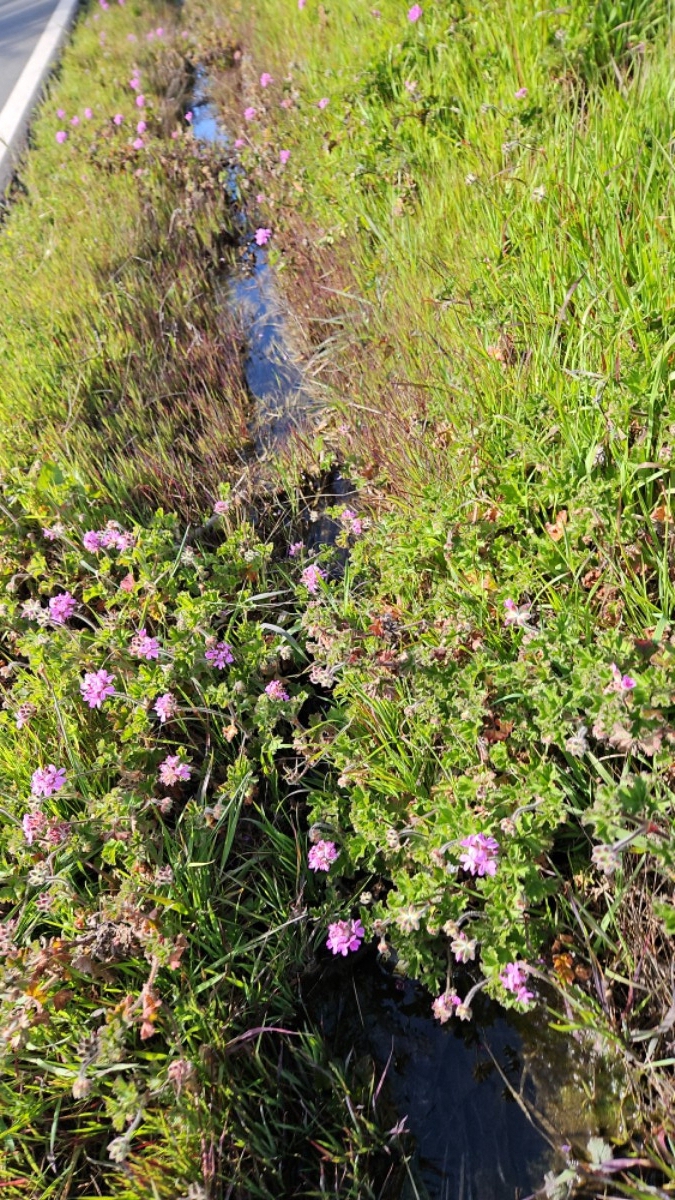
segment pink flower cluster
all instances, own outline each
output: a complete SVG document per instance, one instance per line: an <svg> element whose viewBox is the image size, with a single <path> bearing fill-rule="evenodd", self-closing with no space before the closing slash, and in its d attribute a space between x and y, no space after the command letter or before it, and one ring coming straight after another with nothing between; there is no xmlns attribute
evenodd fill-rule
<svg viewBox="0 0 675 1200"><path fill-rule="evenodd" d="M159 779L166 786L172 786L179 782L185 782L189 780L191 775L191 769L189 764L182 761L178 755L170 755L160 764L159 771Z"/></svg>
<svg viewBox="0 0 675 1200"><path fill-rule="evenodd" d="M347 919L329 924L329 934L326 944L327 948L335 955L340 954L346 957L349 952L358 950L365 935L365 931L360 920Z"/></svg>
<svg viewBox="0 0 675 1200"><path fill-rule="evenodd" d="M210 662L218 669L223 669L234 662L234 657L232 647L224 641L220 641L205 651L205 659Z"/></svg>
<svg viewBox="0 0 675 1200"><path fill-rule="evenodd" d="M363 522L354 511L349 508L345 508L340 515L340 522L349 533L356 537L360 536L363 531Z"/></svg>
<svg viewBox="0 0 675 1200"><path fill-rule="evenodd" d="M470 835L461 841L460 845L464 847L466 852L459 856L459 860L462 867L473 876L477 875L481 877L486 875L494 876L496 872L496 861L499 849L499 843L493 838L483 833Z"/></svg>
<svg viewBox="0 0 675 1200"><path fill-rule="evenodd" d="M283 702L288 701L290 697L282 682L278 680L272 680L265 688L265 692L270 699L274 701Z"/></svg>
<svg viewBox="0 0 675 1200"><path fill-rule="evenodd" d="M453 991L446 991L436 998L432 1004L432 1010L435 1017L443 1024L447 1022L453 1014L455 1008L461 1006L461 1000L458 994Z"/></svg>
<svg viewBox="0 0 675 1200"><path fill-rule="evenodd" d="M29 812L24 815L22 825L24 836L28 845L32 845L36 837L41 836L46 825L46 819L43 813L38 812Z"/></svg>
<svg viewBox="0 0 675 1200"><path fill-rule="evenodd" d="M511 962L505 968L499 977L505 989L514 994L519 1002L526 1004L530 1003L534 999L534 995L525 985L527 978L527 969L525 963Z"/></svg>
<svg viewBox="0 0 675 1200"><path fill-rule="evenodd" d="M22 828L27 844L32 845L36 838L43 838L52 846L60 845L69 838L71 831L70 823L66 820L54 819L49 821L43 813L39 811L25 813L22 822Z"/></svg>
<svg viewBox="0 0 675 1200"><path fill-rule="evenodd" d="M421 18L423 11L421 6L417 3L409 9L408 14L408 19L411 23L415 23Z"/></svg>
<svg viewBox="0 0 675 1200"><path fill-rule="evenodd" d="M85 673L84 678L80 685L80 690L83 698L90 707L100 709L107 697L114 695L114 676L105 669L101 669L96 672Z"/></svg>
<svg viewBox="0 0 675 1200"><path fill-rule="evenodd" d="M104 530L91 530L84 533L83 540L83 546L88 552L97 553L104 549L108 550L113 549L120 551L126 550L133 546L135 541L134 535L128 531L124 531L116 521L109 521Z"/></svg>
<svg viewBox="0 0 675 1200"><path fill-rule="evenodd" d="M328 872L332 863L336 861L338 854L337 848L333 842L329 840L320 840L310 847L308 858L308 863L310 868L314 871L323 871Z"/></svg>
<svg viewBox="0 0 675 1200"><path fill-rule="evenodd" d="M154 710L158 717L162 725L174 716L177 710L177 702L175 697L170 691L159 696L154 706Z"/></svg>
<svg viewBox="0 0 675 1200"><path fill-rule="evenodd" d="M34 796L43 796L48 797L57 792L63 787L66 781L66 768L57 768L54 764L50 764L45 768L39 768L32 774L31 791Z"/></svg>
<svg viewBox="0 0 675 1200"><path fill-rule="evenodd" d="M318 591L320 582L326 579L326 572L316 564L311 564L301 573L300 580L311 594L315 595Z"/></svg>
<svg viewBox="0 0 675 1200"><path fill-rule="evenodd" d="M49 600L49 612L51 620L54 624L64 624L74 613L77 607L77 603L74 597L68 592L64 592L54 597Z"/></svg>
<svg viewBox="0 0 675 1200"><path fill-rule="evenodd" d="M255 237L255 241L257 246L261 247L267 244L272 235L272 229L261 227L256 230Z"/></svg>
<svg viewBox="0 0 675 1200"><path fill-rule="evenodd" d="M145 659L149 661L159 658L159 642L157 638L149 636L145 628L141 628L133 637L130 646L131 652L137 657Z"/></svg>

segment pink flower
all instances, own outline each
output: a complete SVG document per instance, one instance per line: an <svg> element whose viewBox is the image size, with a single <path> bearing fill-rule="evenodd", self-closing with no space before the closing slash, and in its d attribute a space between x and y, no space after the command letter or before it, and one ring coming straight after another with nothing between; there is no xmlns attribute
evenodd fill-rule
<svg viewBox="0 0 675 1200"><path fill-rule="evenodd" d="M132 573L130 572L120 581L120 589L128 593L132 592L135 586L135 579Z"/></svg>
<svg viewBox="0 0 675 1200"><path fill-rule="evenodd" d="M69 592L65 592L50 599L49 604L49 611L51 619L54 624L63 624L72 616L77 606L76 600Z"/></svg>
<svg viewBox="0 0 675 1200"><path fill-rule="evenodd" d="M475 952L477 943L475 939L470 939L467 934L459 931L451 942L451 949L457 962L466 963L475 959Z"/></svg>
<svg viewBox="0 0 675 1200"><path fill-rule="evenodd" d="M19 730L29 723L32 718L37 712L37 707L28 701L19 707L15 714L16 728Z"/></svg>
<svg viewBox="0 0 675 1200"><path fill-rule="evenodd" d="M326 108L329 103L329 98L323 97L317 103L317 107L322 110Z"/></svg>
<svg viewBox="0 0 675 1200"><path fill-rule="evenodd" d="M290 150L281 150L279 153L279 160L282 165L286 165L290 158L291 154Z"/></svg>
<svg viewBox="0 0 675 1200"><path fill-rule="evenodd" d="M218 516L226 515L230 510L230 502L226 500L217 500L213 506L213 513Z"/></svg>
<svg viewBox="0 0 675 1200"><path fill-rule="evenodd" d="M124 119L123 115L117 112L113 118L113 123L117 126L122 124Z"/></svg>
<svg viewBox="0 0 675 1200"><path fill-rule="evenodd" d="M113 685L114 681L114 676L104 669L90 673L85 673L84 678L80 685L80 690L84 700L88 703L89 707L100 709L108 696L114 695L115 689Z"/></svg>
<svg viewBox="0 0 675 1200"><path fill-rule="evenodd" d="M161 38L164 34L164 30L163 27L158 27L155 31L157 37Z"/></svg>
<svg viewBox="0 0 675 1200"><path fill-rule="evenodd" d="M272 680L265 688L265 692L270 699L274 701L281 702L289 701L290 697L280 680Z"/></svg>
<svg viewBox="0 0 675 1200"><path fill-rule="evenodd" d="M59 845L68 840L71 834L71 824L66 820L60 820L56 819L50 821L45 832L46 839L53 846Z"/></svg>
<svg viewBox="0 0 675 1200"><path fill-rule="evenodd" d="M79 116L75 115L71 120L70 122L72 126L77 126L80 124L80 120Z"/></svg>
<svg viewBox="0 0 675 1200"><path fill-rule="evenodd" d="M185 121L189 124L191 123L193 119L193 115L192 111L189 111L185 113Z"/></svg>
<svg viewBox="0 0 675 1200"><path fill-rule="evenodd" d="M298 8L300 11L304 9L306 5L306 0L298 0Z"/></svg>
<svg viewBox="0 0 675 1200"><path fill-rule="evenodd" d="M248 106L244 111L244 118L248 121L252 120L256 117L257 113L256 107Z"/></svg>
<svg viewBox="0 0 675 1200"><path fill-rule="evenodd" d="M326 840L320 840L310 848L308 856L308 863L310 868L314 871L323 871L328 872L331 864L338 858L338 852L336 846L332 841Z"/></svg>
<svg viewBox="0 0 675 1200"><path fill-rule="evenodd" d="M143 94L139 94L136 98L136 106L140 108L144 107L146 102Z"/></svg>
<svg viewBox="0 0 675 1200"><path fill-rule="evenodd" d="M266 202L266 197L264 193L258 193L256 196L256 203L260 205Z"/></svg>
<svg viewBox="0 0 675 1200"><path fill-rule="evenodd" d="M63 768L57 768L53 763L44 768L39 768L32 774L31 790L33 795L38 796L44 796L48 797L57 792L62 788L66 780L66 770Z"/></svg>
<svg viewBox="0 0 675 1200"><path fill-rule="evenodd" d="M421 17L423 11L421 6L416 3L409 10L407 15L409 22L414 23L418 21Z"/></svg>
<svg viewBox="0 0 675 1200"><path fill-rule="evenodd" d="M351 534L356 537L360 536L363 531L363 522L352 509L345 508L340 515L340 522L347 530Z"/></svg>
<svg viewBox="0 0 675 1200"><path fill-rule="evenodd" d="M505 627L513 626L522 628L528 625L531 615L531 604L527 603L519 606L511 599L504 600L504 607L506 611L504 622Z"/></svg>
<svg viewBox="0 0 675 1200"><path fill-rule="evenodd" d="M84 117L89 120L93 118L93 112L91 108L85 108L84 113Z"/></svg>
<svg viewBox="0 0 675 1200"><path fill-rule="evenodd" d="M149 660L157 659L159 656L159 641L154 637L148 636L144 627L132 638L130 649L132 653L137 657Z"/></svg>
<svg viewBox="0 0 675 1200"><path fill-rule="evenodd" d="M637 681L632 677L628 675L622 675L616 664L613 663L609 665L612 673L612 681L604 690L606 694L610 692L616 692L620 693L633 690L637 685Z"/></svg>
<svg viewBox="0 0 675 1200"><path fill-rule="evenodd" d="M288 554L289 557L293 558L297 557L301 553L304 548L304 541L293 542L289 547Z"/></svg>
<svg viewBox="0 0 675 1200"><path fill-rule="evenodd" d="M526 1004L530 1003L534 998L534 994L526 988L525 984L527 979L527 968L526 964L517 962L510 962L506 967L499 977L505 989L515 995L518 1002Z"/></svg>
<svg viewBox="0 0 675 1200"><path fill-rule="evenodd" d="M234 148L239 149L243 148L246 144L244 139L239 138L234 141Z"/></svg>
<svg viewBox="0 0 675 1200"><path fill-rule="evenodd" d="M267 72L263 72L260 77L260 85L263 89L267 87L273 82L273 78L271 74Z"/></svg>
<svg viewBox="0 0 675 1200"><path fill-rule="evenodd" d="M515 93L515 99L524 99L528 94L528 87L520 87Z"/></svg>
<svg viewBox="0 0 675 1200"><path fill-rule="evenodd" d="M453 1014L453 1009L457 1007L461 1004L461 1000L455 991L451 992L446 991L435 999L432 1004L432 1010L435 1017L443 1024L447 1022Z"/></svg>
<svg viewBox="0 0 675 1200"><path fill-rule="evenodd" d="M466 853L460 855L459 860L462 867L473 876L477 875L481 877L487 875L494 876L496 872L496 860L499 849L499 843L493 838L481 833L470 835L461 841L460 845L466 848Z"/></svg>
<svg viewBox="0 0 675 1200"><path fill-rule="evenodd" d="M205 651L205 659L210 662L219 669L223 669L234 662L234 657L231 646L224 641L220 641Z"/></svg>
<svg viewBox="0 0 675 1200"><path fill-rule="evenodd" d="M134 75L129 81L129 85L133 90L138 91L140 87L140 81L138 75Z"/></svg>
<svg viewBox="0 0 675 1200"><path fill-rule="evenodd" d="M187 781L190 779L191 771L190 765L181 761L179 755L169 755L159 767L159 779L166 786L172 786L181 781Z"/></svg>
<svg viewBox="0 0 675 1200"><path fill-rule="evenodd" d="M256 246L257 245L261 247L267 244L272 235L271 229L261 227L256 230L255 237Z"/></svg>
<svg viewBox="0 0 675 1200"><path fill-rule="evenodd" d="M168 720L174 716L177 710L177 702L175 697L170 691L160 696L155 703L154 710L158 716L159 720L162 725Z"/></svg>
<svg viewBox="0 0 675 1200"><path fill-rule="evenodd" d="M57 540L62 531L62 527L57 526L52 528L44 527L42 529L42 533L46 540L51 541Z"/></svg>
<svg viewBox="0 0 675 1200"><path fill-rule="evenodd" d="M136 130L140 134L144 133L147 129L147 125L144 120L140 120L137 124Z"/></svg>
<svg viewBox="0 0 675 1200"><path fill-rule="evenodd" d="M133 145L134 150L141 150L144 146L143 138L139 137L134 140Z"/></svg>
<svg viewBox="0 0 675 1200"><path fill-rule="evenodd" d="M65 118L66 114L65 110L62 109L62 108L58 108L56 116L60 119L61 119Z"/></svg>
<svg viewBox="0 0 675 1200"><path fill-rule="evenodd" d="M82 540L84 548L88 551L94 553L100 551L103 547L101 532L90 530L85 533Z"/></svg>
<svg viewBox="0 0 675 1200"><path fill-rule="evenodd" d="M313 564L304 569L301 575L300 580L311 594L317 594L319 587L320 581L326 579L326 572L316 564Z"/></svg>
<svg viewBox="0 0 675 1200"><path fill-rule="evenodd" d="M62 144L67 140L68 135L65 130L60 130L55 134L57 143Z"/></svg>
<svg viewBox="0 0 675 1200"><path fill-rule="evenodd" d="M46 825L46 819L43 813L39 812L28 812L23 816L22 826L24 835L28 845L32 845L35 837L41 835Z"/></svg>
<svg viewBox="0 0 675 1200"><path fill-rule="evenodd" d="M362 941L365 936L365 931L360 920L342 920L330 924L326 946L334 955L341 954L345 957L351 951L357 951L360 947Z"/></svg>
<svg viewBox="0 0 675 1200"><path fill-rule="evenodd" d="M133 546L135 542L135 538L132 532L121 530L118 522L109 521L105 530L99 532L102 546L107 549L114 548L120 551L126 550Z"/></svg>

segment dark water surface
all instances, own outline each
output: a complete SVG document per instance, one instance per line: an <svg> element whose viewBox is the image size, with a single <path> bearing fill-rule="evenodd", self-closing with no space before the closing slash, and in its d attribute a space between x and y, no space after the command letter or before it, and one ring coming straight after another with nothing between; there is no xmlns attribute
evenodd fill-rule
<svg viewBox="0 0 675 1200"><path fill-rule="evenodd" d="M416 1142L411 1174L402 1194L409 1200L417 1197L434 1200L514 1200L539 1190L554 1161L555 1151L511 1093L523 1094L523 1104L536 1103L535 1091L524 1064L521 1037L497 1005L477 999L472 1022L453 1021L444 1027L431 1017L429 995L410 981L399 979L369 954L334 979L329 987L323 982L309 998L310 1008L331 1046L340 1055L372 1056L385 1076L381 1094L399 1119L403 1117Z"/></svg>

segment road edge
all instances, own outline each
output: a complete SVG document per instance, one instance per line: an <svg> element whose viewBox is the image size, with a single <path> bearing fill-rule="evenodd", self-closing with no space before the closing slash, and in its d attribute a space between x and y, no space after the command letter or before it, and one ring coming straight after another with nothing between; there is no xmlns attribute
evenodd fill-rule
<svg viewBox="0 0 675 1200"><path fill-rule="evenodd" d="M45 83L63 46L80 4L80 0L58 0L56 7L6 103L0 112L0 201L2 200L16 168L20 153L24 146L32 112L42 92Z"/></svg>

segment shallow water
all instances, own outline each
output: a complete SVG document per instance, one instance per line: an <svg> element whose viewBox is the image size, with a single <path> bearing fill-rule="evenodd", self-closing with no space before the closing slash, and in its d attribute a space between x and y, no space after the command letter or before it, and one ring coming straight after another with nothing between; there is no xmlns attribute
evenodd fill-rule
<svg viewBox="0 0 675 1200"><path fill-rule="evenodd" d="M416 1145L400 1200L523 1200L542 1189L545 1173L565 1167L567 1142L582 1150L591 1134L620 1135L621 1081L613 1078L600 1054L591 1055L583 1044L550 1031L543 1015L513 1016L479 994L474 1004L474 1020L441 1025L431 1017L429 994L410 981L401 979L379 962L373 950L363 950L352 962L332 964L308 992L306 1003L336 1054L373 1060L385 1075L380 1102L392 1111L392 1125L404 1118ZM238 198L238 171L233 167L225 186L243 242L234 269L223 282L221 299L242 326L248 348L243 370L257 412L251 431L259 458L274 453L317 406L292 345L266 249L256 247ZM193 107L193 134L201 141L230 147L208 99L206 76L198 76ZM324 513L311 527L310 547L333 542L340 526ZM336 471L328 487L335 501L353 496L351 485Z"/></svg>
<svg viewBox="0 0 675 1200"><path fill-rule="evenodd" d="M410 1175L401 1194L408 1200L517 1200L541 1188L545 1173L553 1167L556 1154L546 1137L528 1117L524 1105L537 1103L524 1061L520 1036L498 1005L478 1000L473 1022L454 1021L443 1027L430 1016L430 997L410 980L402 980L378 964L374 955L367 954L332 980L332 987L321 983L308 997L309 1007L332 1047L340 1055L372 1056L386 1079L381 1093L414 1137L415 1146ZM505 1080L523 1098L523 1108L514 1098ZM493 1057L502 1069L504 1080L494 1064Z"/></svg>
<svg viewBox="0 0 675 1200"><path fill-rule="evenodd" d="M274 273L270 266L266 249L255 245L253 231L248 230L240 205L240 215L235 222L241 232L242 244L236 264L223 283L223 302L243 329L247 346L244 373L248 389L255 402L255 413L251 433L259 458L274 452L311 413L315 405L310 389L305 386L304 375L297 357L290 350L290 334L282 314ZM220 145L226 151L230 149L229 139L218 123L214 108L208 99L206 77L198 73L192 112L193 135L201 142ZM226 185L226 191L236 211L238 204L238 168L232 167Z"/></svg>

